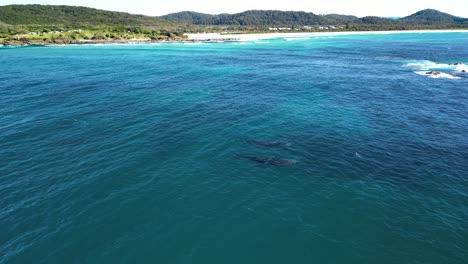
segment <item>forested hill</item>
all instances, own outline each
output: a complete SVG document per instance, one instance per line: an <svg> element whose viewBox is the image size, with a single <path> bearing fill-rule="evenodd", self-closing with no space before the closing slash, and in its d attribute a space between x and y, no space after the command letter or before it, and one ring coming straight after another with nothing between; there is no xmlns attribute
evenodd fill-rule
<svg viewBox="0 0 468 264"><path fill-rule="evenodd" d="M170 21L175 21L180 22L191 23L197 25L215 25L218 23L220 15L213 15L195 12L189 11L185 11L183 12L174 13L164 16L160 18Z"/></svg>
<svg viewBox="0 0 468 264"><path fill-rule="evenodd" d="M244 26L257 25L261 25L265 26L272 25L301 25L308 24L323 25L327 23L327 19L321 16L312 13L291 11L253 10L231 15L223 15L219 16L218 24L223 25L240 25Z"/></svg>
<svg viewBox="0 0 468 264"><path fill-rule="evenodd" d="M345 30L389 30L422 29L468 28L468 19L454 16L432 9L423 10L409 16L398 19L391 19L372 16L360 18L353 16L336 14L320 15L308 12L296 11L252 10L234 14L225 14L213 15L186 11L159 17L155 17L118 12L107 11L84 7L43 5L9 5L0 7L0 31L3 35L16 34L30 31L67 29L86 28L113 27L114 32L116 27L120 27L119 31L128 32L153 31L157 33L164 31L181 33L208 29L216 31L222 28L237 30L266 30L270 27L283 27L307 30L320 30L319 26L330 29L326 26L340 26L335 28Z"/></svg>
<svg viewBox="0 0 468 264"><path fill-rule="evenodd" d="M358 17L350 15L331 14L324 15L325 19L326 17L330 23L334 24L338 24L347 23L355 20L359 18Z"/></svg>
<svg viewBox="0 0 468 264"><path fill-rule="evenodd" d="M198 25L229 25L252 26L300 26L327 25L345 25L360 29L365 29L369 27L379 27L387 29L426 28L459 28L468 27L468 19L458 17L432 9L426 9L409 16L398 19L391 19L371 16L360 18L354 16L334 14L322 15L317 15L312 13L297 11L275 11L255 10L234 14L211 15L187 11L165 15L160 17L169 21L181 21Z"/></svg>
<svg viewBox="0 0 468 264"><path fill-rule="evenodd" d="M107 11L84 7L66 6L40 5L9 5L7 6L0 6L0 23L12 25L42 25L79 26L132 26L155 27L159 28L173 26L179 24L173 21L168 21L160 18L148 16L128 14L129 13Z"/></svg>
<svg viewBox="0 0 468 264"><path fill-rule="evenodd" d="M187 37L183 33L194 30L195 25L173 21L169 21L155 17L129 14L129 13L107 11L84 7L43 5L9 5L0 7L0 45L14 46L21 45L40 45L92 43L117 43L133 41L153 41L182 40Z"/></svg>
<svg viewBox="0 0 468 264"><path fill-rule="evenodd" d="M431 23L460 24L467 23L468 19L464 18L458 17L432 9L425 9L427 10L423 10L411 15L400 19L402 21L416 22L423 23Z"/></svg>
<svg viewBox="0 0 468 264"><path fill-rule="evenodd" d="M252 10L234 14L211 15L187 11L170 14L160 17L169 21L176 21L191 22L198 25L231 25L248 26L287 25L301 24L303 25L308 24L321 25L326 24L330 21L322 16L311 13L296 11L285 11L263 10Z"/></svg>

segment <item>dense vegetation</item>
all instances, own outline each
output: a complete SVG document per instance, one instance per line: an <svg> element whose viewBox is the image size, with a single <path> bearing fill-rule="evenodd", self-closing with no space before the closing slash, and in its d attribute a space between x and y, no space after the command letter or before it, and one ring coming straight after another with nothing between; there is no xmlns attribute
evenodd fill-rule
<svg viewBox="0 0 468 264"><path fill-rule="evenodd" d="M398 19L392 19L376 17L363 17L347 23L347 28L354 29L364 30L368 29L372 30L381 28L391 30L421 29L437 29L460 28L468 28L468 19L454 16L432 9L425 9L409 16Z"/></svg>
<svg viewBox="0 0 468 264"><path fill-rule="evenodd" d="M261 32L268 31L271 27L286 28L285 30L306 31L338 30L345 31L378 30L433 29L462 28L468 28L468 19L453 16L436 10L426 9L404 18L392 19L371 16L361 18L339 14L317 15L313 13L290 11L255 10L234 14L211 15L194 12L182 12L171 14L161 17L154 17L117 12L106 11L83 7L42 5L9 5L0 7L0 44L9 45L36 44L59 44L93 42L117 42L142 41L183 40L185 32L203 31L208 32Z"/></svg>
<svg viewBox="0 0 468 264"><path fill-rule="evenodd" d="M309 24L322 25L326 24L328 21L324 17L316 15L312 13L301 12L285 11L267 11L257 10L255 11L248 11L236 14L230 15L223 15L219 17L218 23L221 25L236 25L251 26L249 25L266 26L274 25L283 26L297 26Z"/></svg>
<svg viewBox="0 0 468 264"><path fill-rule="evenodd" d="M162 17L164 19L168 21L173 21L189 23L197 25L216 25L219 19L219 15L212 15L189 11L183 11L185 12L180 12L167 15Z"/></svg>
<svg viewBox="0 0 468 264"><path fill-rule="evenodd" d="M174 39L182 39L185 31L191 30L192 26L177 22L173 22L154 17L117 12L106 11L83 7L39 5L11 5L7 6L0 6L0 43L12 45L27 44L38 44L51 43L64 44L68 43L117 41L140 40L144 41Z"/></svg>
<svg viewBox="0 0 468 264"><path fill-rule="evenodd" d="M459 17L453 16L452 15L435 10L431 9L427 9L418 12L412 15L402 18L401 21L414 22L430 24L463 24L467 25L468 21L468 19Z"/></svg>
<svg viewBox="0 0 468 264"><path fill-rule="evenodd" d="M350 22L355 20L359 17L348 15L332 14L328 14L323 16L327 19L328 19L328 22L332 24L341 24Z"/></svg>
<svg viewBox="0 0 468 264"><path fill-rule="evenodd" d="M360 18L353 16L335 14L323 15L317 15L312 13L291 11L265 11L261 10L249 11L230 15L226 14L218 15L213 15L190 12L180 12L160 17L170 21L181 21L198 25L223 25L227 26L232 25L236 25L263 28L270 26L299 28L302 26L320 26L324 25L335 26L342 26L344 30L381 30L404 29L468 28L468 19L458 17L431 9L426 9L404 18L396 19L391 19L371 16Z"/></svg>
<svg viewBox="0 0 468 264"><path fill-rule="evenodd" d="M99 25L114 26L134 26L157 27L168 27L175 24L163 19L147 16L116 12L107 11L84 7L66 6L38 5L10 5L8 6L0 6L0 21L7 24L14 25L47 25L78 26L95 26Z"/></svg>
<svg viewBox="0 0 468 264"><path fill-rule="evenodd" d="M252 26L271 26L275 25L277 26L308 25L323 25L329 22L327 18L312 13L291 11L256 10L253 10L235 14L226 14L216 15L202 14L188 11L171 14L161 17L169 21L179 21L188 22L192 21L192 23L200 25L229 25Z"/></svg>

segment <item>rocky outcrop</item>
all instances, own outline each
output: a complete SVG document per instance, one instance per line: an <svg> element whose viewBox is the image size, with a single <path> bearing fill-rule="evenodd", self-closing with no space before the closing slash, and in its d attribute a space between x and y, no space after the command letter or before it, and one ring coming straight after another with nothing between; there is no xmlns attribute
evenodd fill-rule
<svg viewBox="0 0 468 264"><path fill-rule="evenodd" d="M460 65L466 65L462 62L457 62L455 63L449 63L449 65L459 66Z"/></svg>
<svg viewBox="0 0 468 264"><path fill-rule="evenodd" d="M429 71L425 73L428 75L439 75L442 73L439 71Z"/></svg>
<svg viewBox="0 0 468 264"><path fill-rule="evenodd" d="M147 38L135 39L101 39L83 40L85 39L78 40L67 38L58 37L56 38L43 38L45 39L37 38L8 38L0 41L0 45L7 46L20 46L35 45L39 46L46 45L57 45L80 44L96 44L129 43L136 43L134 42L143 43L159 42L176 41L174 42L189 41L184 38L180 37L160 37L151 39Z"/></svg>

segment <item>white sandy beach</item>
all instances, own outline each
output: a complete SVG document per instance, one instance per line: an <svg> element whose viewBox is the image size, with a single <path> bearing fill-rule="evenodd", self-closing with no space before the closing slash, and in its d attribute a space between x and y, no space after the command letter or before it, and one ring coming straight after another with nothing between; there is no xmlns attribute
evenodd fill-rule
<svg viewBox="0 0 468 264"><path fill-rule="evenodd" d="M446 33L457 32L468 33L468 30L410 30L406 31L370 31L348 32L322 32L300 33L270 33L248 34L230 34L210 33L206 33L186 34L189 40L199 41L210 40L214 40L233 39L241 41L250 41L266 39L283 38L304 38L322 36L352 35L375 34L394 34L429 33Z"/></svg>

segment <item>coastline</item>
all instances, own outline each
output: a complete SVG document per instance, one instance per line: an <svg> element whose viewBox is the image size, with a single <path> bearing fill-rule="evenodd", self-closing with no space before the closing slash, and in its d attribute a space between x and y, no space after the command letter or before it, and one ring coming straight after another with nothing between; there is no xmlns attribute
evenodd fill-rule
<svg viewBox="0 0 468 264"><path fill-rule="evenodd" d="M274 33L251 33L233 34L211 33L189 33L185 34L186 38L178 38L158 40L146 39L148 38L142 39L108 40L90 40L68 41L63 41L59 39L55 41L32 41L28 42L18 41L0 43L0 47L29 46L53 46L76 45L93 45L130 44L141 44L164 43L183 42L187 43L206 42L221 42L250 41L271 39L280 38L289 38L294 39L327 36L361 35L372 35L395 34L412 34L435 33L468 33L468 30L400 30L398 31L360 31L320 32L304 32Z"/></svg>
<svg viewBox="0 0 468 264"><path fill-rule="evenodd" d="M241 34L231 34L209 33L204 33L186 34L189 40L200 41L210 41L226 39L236 39L239 41L246 41L267 39L282 38L293 38L308 37L329 36L352 35L359 35L398 34L407 34L430 33L468 33L468 30L400 30L396 31L356 31L326 32L312 32L298 33L294 32L288 33L263 33Z"/></svg>
<svg viewBox="0 0 468 264"><path fill-rule="evenodd" d="M121 44L123 45L128 44L128 45L135 44L142 44L165 43L171 43L178 42L189 43L202 42L198 40L182 38L178 38L176 39L153 40L149 39L138 39L116 40L91 40L69 41L60 41L62 40L54 41L27 41L29 42L17 41L0 43L0 47L10 47L33 46L54 46L77 45L104 45ZM207 39L203 40L203 42L213 42L234 41L238 41L238 38L234 38L220 37L222 38L212 39L213 40Z"/></svg>

